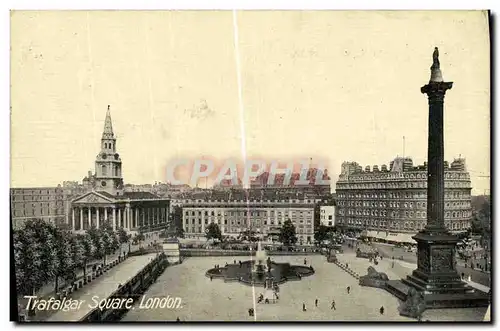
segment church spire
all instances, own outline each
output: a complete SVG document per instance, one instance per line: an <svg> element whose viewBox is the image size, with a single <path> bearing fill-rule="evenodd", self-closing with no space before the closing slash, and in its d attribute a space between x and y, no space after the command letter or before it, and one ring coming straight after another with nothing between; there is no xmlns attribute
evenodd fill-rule
<svg viewBox="0 0 500 331"><path fill-rule="evenodd" d="M102 135L102 139L114 139L114 135L112 126L112 122L110 112L110 105L108 105L105 121L103 133Z"/></svg>

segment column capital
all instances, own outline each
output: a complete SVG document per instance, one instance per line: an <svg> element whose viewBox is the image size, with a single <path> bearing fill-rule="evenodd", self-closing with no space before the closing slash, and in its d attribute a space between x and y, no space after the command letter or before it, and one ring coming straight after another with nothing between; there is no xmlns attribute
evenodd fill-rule
<svg viewBox="0 0 500 331"><path fill-rule="evenodd" d="M422 87L421 88L421 93L426 94L428 95L429 101L429 102L436 101L443 101L446 91L452 88L453 84L453 82L430 82L430 83Z"/></svg>

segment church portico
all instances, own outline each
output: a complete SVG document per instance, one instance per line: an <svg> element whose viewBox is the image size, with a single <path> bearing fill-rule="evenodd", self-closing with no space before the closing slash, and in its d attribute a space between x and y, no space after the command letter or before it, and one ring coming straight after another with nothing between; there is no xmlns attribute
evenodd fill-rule
<svg viewBox="0 0 500 331"><path fill-rule="evenodd" d="M93 227L100 229L108 224L115 231L122 228L129 232L150 232L162 230L167 226L168 217L169 199L163 199L149 192L123 192L122 163L116 147L116 139L113 130L110 112L110 107L108 105L101 142L101 149L95 160L95 174L89 172L89 176L84 178L83 183L88 187L89 192L72 201L70 213L70 223L72 231L79 231L83 232Z"/></svg>
<svg viewBox="0 0 500 331"><path fill-rule="evenodd" d="M148 232L162 229L167 226L168 216L169 200L156 198L152 193L149 198L145 198L145 192L127 192L122 196L111 196L105 192L94 191L86 194L76 199L72 202L71 221L73 231L86 231L92 227L101 228L107 225L111 226L115 231L120 228L130 231ZM143 199L138 198L134 199L129 196L138 195L135 193L141 193Z"/></svg>

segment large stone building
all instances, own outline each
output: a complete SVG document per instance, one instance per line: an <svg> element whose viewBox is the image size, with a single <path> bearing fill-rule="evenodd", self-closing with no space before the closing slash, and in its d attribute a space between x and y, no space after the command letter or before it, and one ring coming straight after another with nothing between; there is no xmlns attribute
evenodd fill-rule
<svg viewBox="0 0 500 331"><path fill-rule="evenodd" d="M278 194L274 192L259 191L258 194L249 190L240 190L220 191L215 190L208 192L202 192L182 201L182 219L185 238L204 238L206 229L211 222L218 224L223 236L238 238L241 233L249 230L255 232L257 236L264 240L275 237L284 223L288 218L295 225L298 244L305 244L314 242L314 210L315 200L299 193L291 194Z"/></svg>
<svg viewBox="0 0 500 331"><path fill-rule="evenodd" d="M356 162L344 162L336 185L337 207L335 216L337 225L345 229L366 230L374 237L386 238L394 238L395 234L407 234L406 239L425 227L427 219L427 165L414 166L411 158L398 158L390 163L389 168L383 164L380 169L375 165L371 171L368 165L364 170ZM466 231L471 225L471 183L469 174L466 169L464 159L460 158L455 160L449 165L445 161L445 225L452 232Z"/></svg>
<svg viewBox="0 0 500 331"><path fill-rule="evenodd" d="M156 231L166 228L168 220L169 208L169 200L160 198L149 192L126 192L124 189L122 173L122 163L116 147L116 138L113 131L109 107L106 115L104 129L101 140L101 149L95 161L95 174L91 173L82 181L89 192L73 200L71 205L70 222L73 231L83 231L93 227L99 228L106 223L116 229L121 227L130 232L140 232Z"/></svg>
<svg viewBox="0 0 500 331"><path fill-rule="evenodd" d="M10 190L11 198L11 216L13 228L16 229L20 228L27 219L40 219L59 226L65 224L66 220L65 205L66 197L63 189L60 185L57 187L46 187L24 188L13 188Z"/></svg>
<svg viewBox="0 0 500 331"><path fill-rule="evenodd" d="M331 227L335 226L335 206L333 205L322 205L324 206L320 206L320 224L324 226Z"/></svg>

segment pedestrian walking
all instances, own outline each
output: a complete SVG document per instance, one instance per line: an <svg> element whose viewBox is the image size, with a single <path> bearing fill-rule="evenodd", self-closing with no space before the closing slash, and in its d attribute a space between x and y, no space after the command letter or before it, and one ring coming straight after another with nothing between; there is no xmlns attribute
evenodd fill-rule
<svg viewBox="0 0 500 331"><path fill-rule="evenodd" d="M308 259L304 258L304 265L307 265L307 260Z"/></svg>
<svg viewBox="0 0 500 331"><path fill-rule="evenodd" d="M315 307L319 306L318 305L318 300L316 297L315 302Z"/></svg>
<svg viewBox="0 0 500 331"><path fill-rule="evenodd" d="M336 310L335 300L332 300L331 307L331 309Z"/></svg>
<svg viewBox="0 0 500 331"><path fill-rule="evenodd" d="M383 315L384 313L384 308L382 305L380 309L380 314Z"/></svg>
<svg viewBox="0 0 500 331"><path fill-rule="evenodd" d="M304 302L303 305L303 309L302 309L305 313L306 309L306 306Z"/></svg>
<svg viewBox="0 0 500 331"><path fill-rule="evenodd" d="M350 294L350 289L351 289L349 285L347 288L347 293Z"/></svg>

